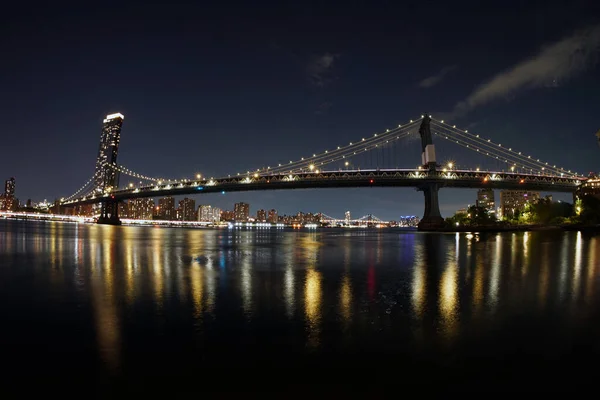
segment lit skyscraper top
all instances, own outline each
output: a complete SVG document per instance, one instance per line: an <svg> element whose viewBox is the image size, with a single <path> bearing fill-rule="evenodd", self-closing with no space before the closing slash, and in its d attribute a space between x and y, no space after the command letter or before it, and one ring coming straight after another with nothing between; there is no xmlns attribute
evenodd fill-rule
<svg viewBox="0 0 600 400"><path fill-rule="evenodd" d="M99 149L95 168L94 179L95 191L101 193L105 191L118 186L118 172L116 171L118 150L120 138L121 129L124 117L121 113L115 113L106 116L103 121L103 125Z"/></svg>

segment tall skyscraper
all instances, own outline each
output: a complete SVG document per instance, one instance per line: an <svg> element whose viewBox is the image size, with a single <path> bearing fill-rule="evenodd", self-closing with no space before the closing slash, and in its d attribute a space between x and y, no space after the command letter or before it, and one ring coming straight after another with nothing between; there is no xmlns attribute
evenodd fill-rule
<svg viewBox="0 0 600 400"><path fill-rule="evenodd" d="M175 220L176 218L175 205L175 201L174 197L165 197L159 199L158 204L158 209L156 214L160 219L167 220Z"/></svg>
<svg viewBox="0 0 600 400"><path fill-rule="evenodd" d="M263 209L259 209L257 212L257 218L256 218L258 222L266 222L267 218L267 212Z"/></svg>
<svg viewBox="0 0 600 400"><path fill-rule="evenodd" d="M249 217L249 204L247 203L241 202L239 203L235 203L234 208L235 220L238 221L247 221Z"/></svg>
<svg viewBox="0 0 600 400"><path fill-rule="evenodd" d="M179 202L180 220L185 221L195 221L195 200L189 198L185 198Z"/></svg>
<svg viewBox="0 0 600 400"><path fill-rule="evenodd" d="M495 201L494 190L489 188L484 188L477 191L477 197L476 206L484 208L491 214L495 214Z"/></svg>
<svg viewBox="0 0 600 400"><path fill-rule="evenodd" d="M119 175L116 169L117 165L117 158L121 129L124 117L121 113L116 113L105 116L107 117L103 120L103 125L98 154L95 169L94 178L95 192L102 193L113 188L118 187L118 181Z"/></svg>
<svg viewBox="0 0 600 400"><path fill-rule="evenodd" d="M540 197L540 193L536 192L520 190L504 190L500 192L500 198L502 217L514 217L517 211L523 211L526 205L530 203L534 203L538 201Z"/></svg>
<svg viewBox="0 0 600 400"><path fill-rule="evenodd" d="M345 223L348 224L350 223L351 219L351 215L350 211L346 211L345 214Z"/></svg>
<svg viewBox="0 0 600 400"><path fill-rule="evenodd" d="M268 222L273 223L277 223L278 221L278 217L277 212L275 209L271 209L268 213Z"/></svg>
<svg viewBox="0 0 600 400"><path fill-rule="evenodd" d="M3 198L3 210L14 210L18 207L17 201L15 197L15 192L16 186L15 179L16 178L12 177L5 181L5 188Z"/></svg>

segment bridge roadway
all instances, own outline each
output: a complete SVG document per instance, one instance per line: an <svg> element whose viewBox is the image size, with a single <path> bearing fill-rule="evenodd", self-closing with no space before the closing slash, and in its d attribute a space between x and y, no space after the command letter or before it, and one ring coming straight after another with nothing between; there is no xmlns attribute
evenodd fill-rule
<svg viewBox="0 0 600 400"><path fill-rule="evenodd" d="M561 177L519 173L461 170L440 170L431 172L417 169L376 169L374 170L346 170L296 173L292 174L267 174L230 177L206 180L194 180L172 183L166 183L143 187L122 189L100 196L90 196L61 202L65 206L74 206L109 201L120 201L129 199L211 193L268 190L361 187L414 187L418 189L436 183L439 187L462 188L483 188L562 192L573 192L587 179L576 177Z"/></svg>

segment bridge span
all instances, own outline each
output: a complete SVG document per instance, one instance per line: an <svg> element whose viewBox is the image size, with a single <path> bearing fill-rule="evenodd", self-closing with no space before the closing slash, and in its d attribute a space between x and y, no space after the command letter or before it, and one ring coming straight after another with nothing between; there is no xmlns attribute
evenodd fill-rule
<svg viewBox="0 0 600 400"><path fill-rule="evenodd" d="M458 170L441 170L431 171L419 169L376 169L374 170L351 170L310 172L306 173L255 175L251 177L230 177L205 180L193 180L174 183L157 184L136 188L127 188L114 191L100 196L92 195L62 202L63 206L73 206L98 203L106 201L120 201L139 198L231 192L277 190L368 187L414 187L418 189L435 184L439 188L481 188L527 190L558 192L575 192L585 179L576 177L557 177L532 174L501 172Z"/></svg>
<svg viewBox="0 0 600 400"><path fill-rule="evenodd" d="M581 175L515 150L440 121L434 120L426 113L416 120L350 143L284 164L280 164L221 178L168 180L150 177L136 173L118 164L116 160L122 123L125 116L119 113L109 115L105 118L95 173L87 183L72 195L59 201L61 206L72 207L87 204L101 203L99 223L120 224L118 203L129 199L170 196L251 191L366 187L413 187L424 194L424 214L419 225L420 230L438 229L445 224L440 212L438 194L441 188L483 188L575 193L587 180ZM483 157L505 165L508 172L458 168L453 162L442 167L437 160L436 151L433 141L434 136L463 147ZM379 158L383 161L386 156L394 162L397 151L393 144L417 134L420 138L421 165L415 169L379 168ZM364 154L375 154L378 168L353 168L351 161ZM151 183L119 188L119 174L125 174ZM335 168L342 165L346 168Z"/></svg>

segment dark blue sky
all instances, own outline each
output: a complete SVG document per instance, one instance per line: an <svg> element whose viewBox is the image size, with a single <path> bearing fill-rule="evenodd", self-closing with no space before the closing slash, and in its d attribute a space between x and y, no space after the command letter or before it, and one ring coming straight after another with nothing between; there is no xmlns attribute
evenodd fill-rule
<svg viewBox="0 0 600 400"><path fill-rule="evenodd" d="M600 170L600 151L593 135L600 127L600 70L598 63L600 5L593 1L491 2L366 2L324 3L203 3L194 7L170 4L142 6L111 4L8 10L1 20L0 111L2 137L0 178L16 177L18 198L49 199L70 195L92 175L103 116L117 111L125 114L119 161L128 168L152 176L183 177L197 173L218 176L303 157L398 125L427 111L450 118L456 125L581 173ZM231 209L235 201L250 201L252 213L259 208L277 208L282 213L317 210L340 218L347 209L357 216L369 213L388 219L410 214L422 215L422 195L412 189L376 189L289 191L197 196L195 201ZM472 190L442 190L442 214L447 215L475 200ZM487 165L474 156L440 142L437 157L467 166ZM399 147L405 167L414 167L421 161L418 141Z"/></svg>

